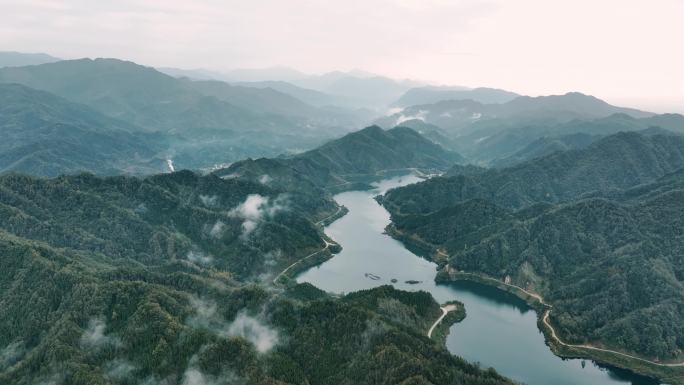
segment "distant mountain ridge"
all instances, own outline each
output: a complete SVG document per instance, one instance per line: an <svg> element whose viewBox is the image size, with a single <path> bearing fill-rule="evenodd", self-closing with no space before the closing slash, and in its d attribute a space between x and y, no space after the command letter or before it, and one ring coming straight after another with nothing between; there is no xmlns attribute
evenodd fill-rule
<svg viewBox="0 0 684 385"><path fill-rule="evenodd" d="M655 114L634 109L613 106L595 97L574 92L561 95L555 95L535 97L519 96L507 102L498 104L486 104L467 99L455 100L442 100L436 103L410 106L397 113L381 119L378 123L384 126L393 126L403 117L413 116L448 130L462 130L473 124L480 124L489 120L515 119L529 122L545 120L552 120L558 122L566 122L575 119L593 119L606 117L614 114L621 113L637 118L653 117Z"/></svg>
<svg viewBox="0 0 684 385"><path fill-rule="evenodd" d="M684 116L675 114L659 115L632 109L613 106L596 98L578 93L534 98L520 97L502 104L483 104L468 100L443 101L430 105L412 106L394 114L377 120L378 124L388 127L405 124L418 128L418 120L432 132L439 132L431 139L450 149L460 152L472 162L482 165L510 166L516 163L516 154L541 138L556 140L567 135L582 134L597 136L605 136L621 131L638 131L653 127L659 127L675 132L684 132Z"/></svg>
<svg viewBox="0 0 684 385"><path fill-rule="evenodd" d="M108 116L125 121L148 132L157 132L171 136L168 152L176 158L178 167L193 168L205 168L238 160L250 156L272 156L279 153L305 150L350 130L360 123L356 116L340 111L324 111L308 105L291 96L274 90L232 86L221 82L178 79L161 73L151 68L115 59L81 59L24 67L11 67L0 69L0 83L16 83L55 94L71 101L84 104Z"/></svg>
<svg viewBox="0 0 684 385"><path fill-rule="evenodd" d="M33 88L44 90L90 106L110 116L122 119L152 130L171 131L185 130L189 124L196 127L237 128L235 124L268 125L261 121L257 113L241 110L235 106L221 103L218 99L206 98L204 94L192 88L191 83L181 81L161 73L151 68L138 65L134 63L113 59L80 59L52 63L36 66L0 69L0 82L17 82ZM204 111L207 115L199 115Z"/></svg>
<svg viewBox="0 0 684 385"><path fill-rule="evenodd" d="M454 164L465 161L458 153L451 152L428 140L410 128L400 127L385 131L375 125L326 143L315 149L294 156L271 159L260 159L237 162L226 169L216 172L221 176L249 176L254 179L263 178L272 179L276 182L295 186L294 180L303 179L302 186L310 184L314 188L336 191L367 187L368 183L388 174L404 172L408 169L420 169L427 172L447 169Z"/></svg>
<svg viewBox="0 0 684 385"><path fill-rule="evenodd" d="M460 87L443 87L425 86L427 87L411 88L392 104L392 106L404 108L412 106L432 104L448 100L471 100L485 104L497 104L509 102L521 95L509 91L484 87L471 89Z"/></svg>
<svg viewBox="0 0 684 385"><path fill-rule="evenodd" d="M269 82L268 86L299 98L307 103L319 106L324 105L332 105L349 108L365 108L377 110L383 110L396 99L409 89L425 85L421 82L408 80L398 80L358 70L346 71L334 71L317 75L308 74L286 67L273 67L269 68L239 69L219 73L214 71L198 70L184 70L172 68L160 68L161 71L177 77L185 77L201 80L207 80L211 79L224 81L238 85L262 87ZM324 103L311 98L311 91L319 92L323 95L327 95Z"/></svg>
<svg viewBox="0 0 684 385"><path fill-rule="evenodd" d="M61 59L42 53L26 53L7 51L0 51L0 68L5 67L13 67L44 64L62 60Z"/></svg>
<svg viewBox="0 0 684 385"><path fill-rule="evenodd" d="M107 175L156 173L166 171L167 167L163 158L167 139L160 135L147 133L131 124L108 117L83 105L73 103L48 93L31 89L18 84L0 84L0 130L4 138L0 145L0 173L11 171L44 176L51 176L86 171Z"/></svg>

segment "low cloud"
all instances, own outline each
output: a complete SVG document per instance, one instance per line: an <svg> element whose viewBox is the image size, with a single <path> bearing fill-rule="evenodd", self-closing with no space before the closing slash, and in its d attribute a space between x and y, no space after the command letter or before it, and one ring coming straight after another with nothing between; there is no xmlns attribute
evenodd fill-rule
<svg viewBox="0 0 684 385"><path fill-rule="evenodd" d="M390 108L385 112L385 116L391 116L402 112L404 108L400 107L392 107L394 108Z"/></svg>
<svg viewBox="0 0 684 385"><path fill-rule="evenodd" d="M273 268L278 265L278 261L283 258L283 252L279 249L275 249L264 254L264 266L266 267L266 271L258 276L256 280L263 282L269 281L274 277L275 273Z"/></svg>
<svg viewBox="0 0 684 385"><path fill-rule="evenodd" d="M107 363L104 368L105 370L105 376L109 379L117 381L120 381L130 377L131 373L137 368L125 359L117 359Z"/></svg>
<svg viewBox="0 0 684 385"><path fill-rule="evenodd" d="M135 213L138 214L143 214L147 213L148 209L145 203L140 203L134 210Z"/></svg>
<svg viewBox="0 0 684 385"><path fill-rule="evenodd" d="M209 207L213 207L217 205L218 201L218 196L214 195L208 196L210 195L200 195L199 198L203 205Z"/></svg>
<svg viewBox="0 0 684 385"><path fill-rule="evenodd" d="M213 257L209 255L206 255L200 252L196 251L189 251L186 256L187 260L198 265L207 266L211 265L213 262Z"/></svg>
<svg viewBox="0 0 684 385"><path fill-rule="evenodd" d="M223 231L225 227L225 225L222 221L218 220L212 225L212 226L210 230L209 231L209 235L214 238L219 238L223 235Z"/></svg>
<svg viewBox="0 0 684 385"><path fill-rule="evenodd" d="M98 349L107 346L117 346L120 344L120 340L115 337L105 335L106 323L102 320L98 318L95 318L90 320L87 328L82 335L80 341L81 346L85 348Z"/></svg>
<svg viewBox="0 0 684 385"><path fill-rule="evenodd" d="M214 329L221 329L225 326L225 322L217 312L216 304L212 301L206 301L200 298L194 297L190 297L190 304L195 311L195 314L188 319L188 324L193 327L197 328Z"/></svg>
<svg viewBox="0 0 684 385"><path fill-rule="evenodd" d="M237 385L245 383L241 379L231 372L224 371L218 376L209 375L201 371L197 366L198 359L196 355L191 358L188 366L183 375L181 385Z"/></svg>
<svg viewBox="0 0 684 385"><path fill-rule="evenodd" d="M261 175L258 180L259 180L260 183L266 185L268 184L273 180L269 175L265 174L263 175Z"/></svg>
<svg viewBox="0 0 684 385"><path fill-rule="evenodd" d="M259 225L263 220L271 218L277 213L286 209L285 200L285 196L280 196L272 201L267 197L262 196L258 194L249 194L245 201L230 211L230 215L243 220L242 227L243 231L241 236L247 237L256 230Z"/></svg>
<svg viewBox="0 0 684 385"><path fill-rule="evenodd" d="M227 322L217 311L217 306L213 301L209 301L198 298L191 298L191 304L195 310L195 315L189 318L187 322L191 327L207 329L212 331L222 336L241 337L253 344L258 352L265 353L269 351L278 343L280 339L278 331L270 327L259 319L249 315L245 311L240 312L232 322Z"/></svg>
<svg viewBox="0 0 684 385"><path fill-rule="evenodd" d="M25 352L25 348L23 342L18 341L8 345L0 351L0 369L3 369L12 366L22 358Z"/></svg>
<svg viewBox="0 0 684 385"><path fill-rule="evenodd" d="M178 382L170 379L161 379L155 376L148 376L143 380L139 382L139 385L168 385L177 383Z"/></svg>
<svg viewBox="0 0 684 385"><path fill-rule="evenodd" d="M425 119L428 113L428 111L424 110L419 110L416 114L412 115L408 115L400 114L395 123L395 127L407 121L412 120L418 120L425 121Z"/></svg>
<svg viewBox="0 0 684 385"><path fill-rule="evenodd" d="M43 376L36 380L35 383L37 385L59 385L64 383L65 373L63 372L56 372L45 376Z"/></svg>
<svg viewBox="0 0 684 385"><path fill-rule="evenodd" d="M184 373L182 385L217 385L218 383L213 378L209 378L202 373L199 369L195 368L188 368Z"/></svg>
<svg viewBox="0 0 684 385"><path fill-rule="evenodd" d="M269 351L279 342L279 336L277 331L265 325L255 318L250 316L243 312L240 312L228 329L228 335L233 336L238 336L244 338L252 343L260 353L264 353Z"/></svg>

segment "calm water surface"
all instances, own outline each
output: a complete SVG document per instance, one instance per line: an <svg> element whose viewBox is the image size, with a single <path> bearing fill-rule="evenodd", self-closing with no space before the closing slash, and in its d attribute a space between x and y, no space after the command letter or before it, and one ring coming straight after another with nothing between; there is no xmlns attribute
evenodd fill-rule
<svg viewBox="0 0 684 385"><path fill-rule="evenodd" d="M542 334L537 327L537 315L523 301L508 293L483 285L465 282L442 285L435 285L436 265L413 254L399 242L384 234L384 227L390 223L389 213L372 198L391 188L418 182L420 178L411 175L380 181L374 190L346 192L335 196L336 201L349 209L349 213L326 228L326 234L342 245L343 251L328 261L297 276L297 282L308 282L328 292L345 293L391 283L390 279L397 279L396 288L407 290L426 290L440 303L455 299L465 303L467 316L464 321L451 327L446 346L450 352L472 362L478 362L484 367L494 367L500 373L519 382L531 385L598 385L619 384L650 385L658 383L621 370L603 368L588 360L564 360L554 355L546 345ZM417 284L406 284L407 280L421 281ZM366 274L377 276L377 280L369 278Z"/></svg>

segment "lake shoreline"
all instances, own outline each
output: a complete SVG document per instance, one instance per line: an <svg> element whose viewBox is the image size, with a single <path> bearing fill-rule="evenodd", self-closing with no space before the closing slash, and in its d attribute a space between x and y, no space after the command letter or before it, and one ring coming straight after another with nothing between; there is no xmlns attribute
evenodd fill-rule
<svg viewBox="0 0 684 385"><path fill-rule="evenodd" d="M561 344L553 338L551 331L543 322L545 312L549 310L549 306L541 303L538 298L523 292L515 286L508 285L491 277L483 277L474 273L460 272L450 275L442 269L435 278L435 283L446 284L462 281L472 282L494 288L509 293L520 299L536 312L538 329L544 334L546 343L555 355L564 359L574 359L591 360L603 366L625 370L632 372L636 375L643 376L661 382L676 381L672 383L681 384L683 379L679 374L680 370L671 370L667 367L656 367L630 358L617 356L613 353L593 351L577 347L573 347Z"/></svg>
<svg viewBox="0 0 684 385"><path fill-rule="evenodd" d="M609 359L573 351L562 351L549 342L549 338L540 317L544 309L536 299L483 282L495 292L508 293L509 298L500 301L487 295L440 284L451 282L440 274L446 264L447 255L430 245L409 239L394 229L389 213L382 205L382 194L399 184L416 183L415 175L411 181L400 178L380 182L373 190L349 191L335 195L336 203L350 210L325 226L324 233L345 248L341 253L318 258L310 258L307 262L288 272L289 280L309 283L329 293L348 293L391 282L398 290L426 290L441 304L456 299L463 303L468 316L464 318L449 314L435 327L432 336L436 343L446 345L451 354L473 362L484 361L504 375L530 384L547 384L551 378L562 375L566 384L621 384L626 383L650 385L656 383L628 365L612 365ZM506 346L532 350L544 364L532 364L529 369L521 370L522 362L513 356L511 361L500 361L506 356L499 353L490 354L486 347L491 345L495 352L500 343ZM511 320L497 326L496 318L480 318L484 316L491 317L490 311L500 312ZM499 330L486 336L475 330L485 326ZM414 285L407 284L415 277L420 284ZM368 279L368 272L373 273L378 280ZM584 359L593 363L585 369ZM531 308L538 311L524 316ZM651 375L651 377L668 378L668 376ZM514 306L507 310L501 306Z"/></svg>
<svg viewBox="0 0 684 385"><path fill-rule="evenodd" d="M450 282L465 281L474 282L496 288L514 295L522 300L529 306L536 311L538 328L544 335L547 344L555 355L564 359L574 359L591 360L606 366L632 372L636 375L647 377L659 381L677 384L684 384L684 370L677 367L665 367L647 363L636 359L621 356L615 353L605 352L564 345L554 339L550 330L543 322L544 316L547 306L540 303L538 299L508 285L492 277L482 278L476 273L458 272L455 278L450 278L444 269L447 262L447 256L439 253L438 247L399 231L392 222L386 227L385 232L394 239L400 242L409 250L421 257L438 265L439 270L434 282L445 284ZM375 197L376 201L382 205L382 197Z"/></svg>

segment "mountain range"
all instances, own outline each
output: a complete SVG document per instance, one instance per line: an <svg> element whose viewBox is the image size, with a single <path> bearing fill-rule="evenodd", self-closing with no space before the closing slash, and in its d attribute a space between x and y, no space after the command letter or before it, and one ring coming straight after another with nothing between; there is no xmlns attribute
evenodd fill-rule
<svg viewBox="0 0 684 385"><path fill-rule="evenodd" d="M413 106L433 104L441 101L454 100L472 100L484 104L489 104L506 103L520 96L520 95L512 92L498 89L486 88L478 88L470 89L463 87L447 87L425 86L410 89L392 104L393 107L405 108Z"/></svg>
<svg viewBox="0 0 684 385"><path fill-rule="evenodd" d="M550 321L563 341L574 344L587 344L630 353L653 360L677 360L684 354L684 331L677 320L684 316L684 298L682 262L682 190L684 181L684 136L660 132L621 132L598 140L583 149L561 151L502 169L469 171L458 166L446 176L389 191L380 201L392 214L390 233L423 252L442 266L441 280L458 279L460 272L480 274L513 283L541 295L553 306Z"/></svg>
<svg viewBox="0 0 684 385"><path fill-rule="evenodd" d="M201 168L242 159L249 156L272 155L290 151L299 151L316 146L328 139L352 130L361 121L352 112L320 110L306 104L291 96L274 90L234 86L214 81L193 81L173 78L148 67L113 59L81 59L24 67L11 67L0 69L0 83L17 83L60 96L70 101L83 104L109 117L124 121L144 132L153 132L167 137L167 153L174 157L178 167Z"/></svg>
<svg viewBox="0 0 684 385"><path fill-rule="evenodd" d="M649 117L655 114L632 109L613 106L594 97L575 92L562 95L556 95L536 97L519 96L505 103L487 104L468 99L450 100L442 100L433 104L415 105L403 109L399 112L381 119L378 123L382 126L391 126L399 124L403 120L418 118L447 130L465 132L477 130L488 123L492 125L497 124L510 125L512 121L516 124L540 121L566 122L575 119L593 119L606 117L613 114L622 113L636 118Z"/></svg>
<svg viewBox="0 0 684 385"><path fill-rule="evenodd" d="M426 214L470 199L481 198L486 199L502 207L514 209L522 209L538 203L557 203L579 198L588 194L608 192L650 182L684 166L684 136L669 134L646 135L633 132L620 132L597 141L584 149L558 152L524 162L509 168L487 170L475 175L458 175L449 177L433 178L426 182L389 191L385 199L385 205L404 214Z"/></svg>
<svg viewBox="0 0 684 385"><path fill-rule="evenodd" d="M551 306L535 305L562 341L624 352L621 357L574 350L548 338L554 353L591 358L681 384L680 370L644 364L644 360L668 362L684 360L684 116L617 107L580 92L533 98L493 88L439 87L357 71L310 75L286 68L229 71L157 69L118 59L60 60L49 55L0 52L0 260L0 384L212 385L240 383L266 385L345 384L512 384L494 371L456 357L425 334L444 311L429 293L400 291L388 286L335 296L293 279L297 272L329 259L343 247L325 234L322 227L347 213L332 197L342 191L371 189L377 180L413 172L425 181L392 190L376 198L392 215L386 232L437 264L440 283L477 278L536 292ZM463 304L452 303L460 310L441 321L444 331L463 314ZM625 354L641 357L635 365L625 365Z"/></svg>
<svg viewBox="0 0 684 385"><path fill-rule="evenodd" d="M471 161L478 164L499 167L510 166L528 156L548 154L564 146L557 147L565 135L584 134L596 138L622 131L636 131L657 127L676 132L684 132L684 117L676 114L657 115L636 110L612 106L596 98L576 93L564 95L533 98L519 97L503 104L483 104L468 100L443 101L434 104L408 107L395 114L378 120L378 124L385 126L404 125L426 133L433 141L461 153ZM549 145L546 149L541 149L541 138ZM534 146L538 149L531 152L528 146Z"/></svg>
<svg viewBox="0 0 684 385"><path fill-rule="evenodd" d="M45 176L51 176L88 171L104 175L123 174L147 174L163 172L168 169L164 157L165 139L162 135L146 132L131 124L108 117L83 105L70 102L54 95L15 84L0 84L0 130L5 138L0 145L0 173L10 171Z"/></svg>
<svg viewBox="0 0 684 385"><path fill-rule="evenodd" d="M13 67L33 65L43 64L55 62L61 60L55 57L42 53L25 53L9 51L0 51L0 68L5 67Z"/></svg>
<svg viewBox="0 0 684 385"><path fill-rule="evenodd" d="M442 171L464 160L459 154L449 151L426 139L410 128L399 127L386 131L377 126L371 126L327 143L315 149L294 156L271 159L248 160L235 163L226 169L217 171L220 176L239 176L271 180L275 183L282 183L288 186L297 185L314 187L334 192L352 189L361 189L370 187L368 183L380 179L385 176L405 172L410 169L417 169L427 173Z"/></svg>

